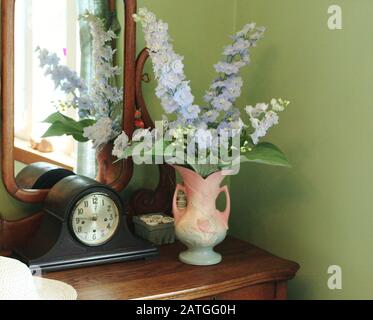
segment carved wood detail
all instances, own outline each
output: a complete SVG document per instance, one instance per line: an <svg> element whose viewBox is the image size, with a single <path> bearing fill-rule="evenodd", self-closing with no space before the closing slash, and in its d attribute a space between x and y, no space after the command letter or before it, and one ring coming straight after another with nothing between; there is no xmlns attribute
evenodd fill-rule
<svg viewBox="0 0 373 320"><path fill-rule="evenodd" d="M172 200L176 186L176 174L174 169L168 165L159 165L159 182L157 187L155 190L143 189L136 191L131 198L129 205L129 213L133 215L162 212L171 215ZM150 115L143 95L142 84L144 80L144 67L149 57L148 51L146 48L142 50L137 59L136 66L136 105L141 111L143 120L146 128L154 128L155 124Z"/></svg>

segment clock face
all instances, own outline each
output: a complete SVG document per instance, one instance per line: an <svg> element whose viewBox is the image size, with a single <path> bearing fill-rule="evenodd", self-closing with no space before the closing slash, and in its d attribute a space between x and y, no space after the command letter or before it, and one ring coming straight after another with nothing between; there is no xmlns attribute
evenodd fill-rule
<svg viewBox="0 0 373 320"><path fill-rule="evenodd" d="M101 193L93 193L86 196L79 201L74 208L71 219L72 229L77 239L82 243L89 246L100 246L110 241L115 234L119 226L120 218L118 208L116 204L108 195Z"/></svg>

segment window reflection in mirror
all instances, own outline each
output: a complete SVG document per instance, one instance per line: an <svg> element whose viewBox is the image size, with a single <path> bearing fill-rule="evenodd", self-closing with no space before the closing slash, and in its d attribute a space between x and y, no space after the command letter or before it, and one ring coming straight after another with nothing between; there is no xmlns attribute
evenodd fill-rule
<svg viewBox="0 0 373 320"><path fill-rule="evenodd" d="M67 136L42 139L42 135L47 130L49 125L42 122L51 114L56 111L56 102L64 99L64 94L59 90L54 88L54 84L50 77L44 75L45 71L41 68L36 49L38 47L46 49L57 54L62 64L76 71L80 70L80 46L78 16L75 1L67 0L55 0L51 1L39 0L17 0L15 15L15 85L14 90L15 105L15 157L18 162L15 169L22 169L22 162L27 164L39 161L45 161L57 164L76 171L77 163L77 142ZM69 116L77 119L76 111L71 109Z"/></svg>

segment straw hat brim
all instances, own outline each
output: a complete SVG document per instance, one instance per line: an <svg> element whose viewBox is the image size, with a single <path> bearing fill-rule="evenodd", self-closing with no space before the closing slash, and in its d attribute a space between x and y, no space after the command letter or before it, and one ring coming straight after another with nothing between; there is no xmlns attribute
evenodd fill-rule
<svg viewBox="0 0 373 320"><path fill-rule="evenodd" d="M34 280L38 295L41 300L77 300L77 293L75 289L71 286L65 283L59 281L41 278L39 277L34 277Z"/></svg>

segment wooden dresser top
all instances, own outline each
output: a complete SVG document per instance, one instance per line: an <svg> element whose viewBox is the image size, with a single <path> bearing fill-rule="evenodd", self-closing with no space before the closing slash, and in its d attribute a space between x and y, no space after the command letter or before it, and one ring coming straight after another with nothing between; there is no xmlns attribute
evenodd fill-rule
<svg viewBox="0 0 373 320"><path fill-rule="evenodd" d="M59 280L70 284L77 290L79 300L117 300L140 299L197 299L262 283L277 281L287 281L294 277L299 268L298 264L278 257L245 242L229 237L215 250L223 254L223 262L219 265L204 267L198 267L186 265L178 261L178 255L183 249L183 245L178 243L160 248L160 256L150 260L143 260L70 270L45 274L45 278Z"/></svg>

